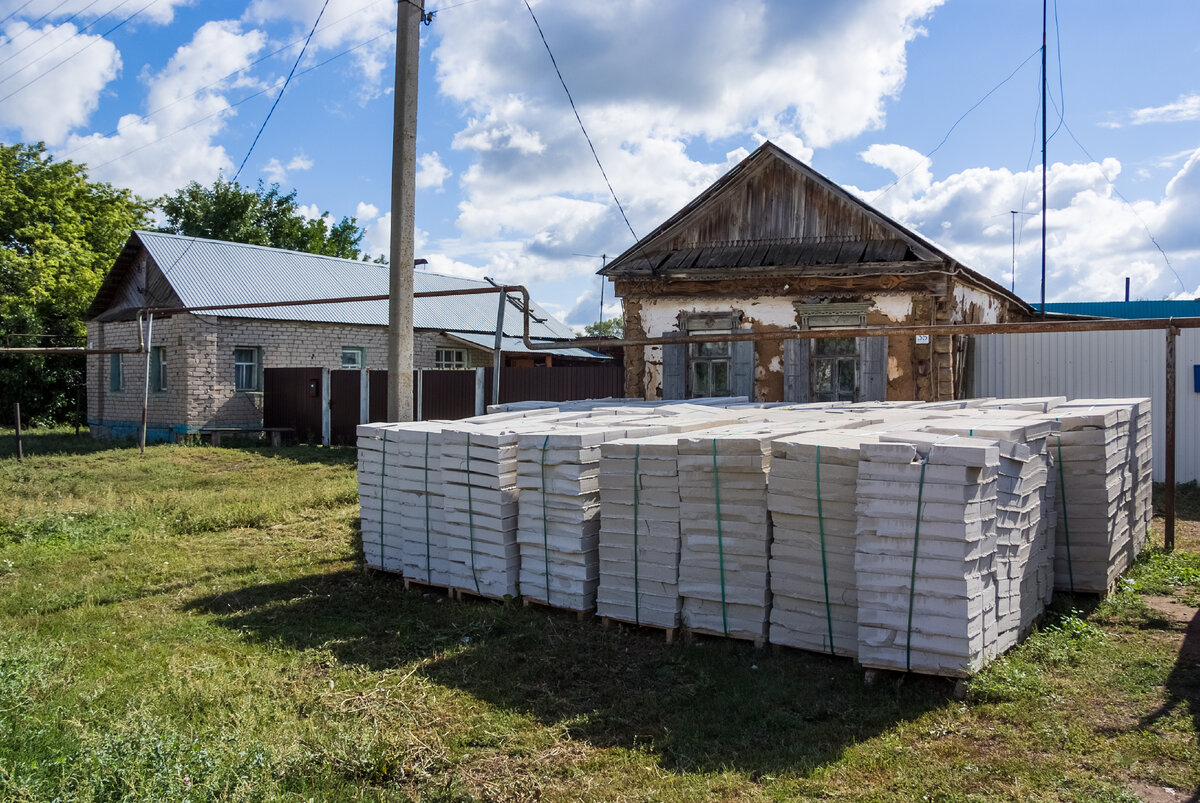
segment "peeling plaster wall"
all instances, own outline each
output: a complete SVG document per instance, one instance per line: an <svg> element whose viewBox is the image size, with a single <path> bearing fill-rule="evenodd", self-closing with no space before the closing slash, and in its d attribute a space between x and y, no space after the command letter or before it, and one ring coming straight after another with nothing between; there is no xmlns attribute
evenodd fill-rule
<svg viewBox="0 0 1200 803"><path fill-rule="evenodd" d="M951 314L951 323L997 323L1001 321L1002 301L997 297L961 283L956 282L954 286L954 303Z"/></svg>
<svg viewBox="0 0 1200 803"><path fill-rule="evenodd" d="M894 323L904 322L912 314L913 306L913 298L911 294L896 294L874 296L871 311L881 313Z"/></svg>

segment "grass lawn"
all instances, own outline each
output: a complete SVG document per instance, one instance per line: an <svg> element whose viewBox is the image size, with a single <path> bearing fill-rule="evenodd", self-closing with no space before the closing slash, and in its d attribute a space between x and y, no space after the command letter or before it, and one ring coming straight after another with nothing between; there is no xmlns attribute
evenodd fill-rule
<svg viewBox="0 0 1200 803"><path fill-rule="evenodd" d="M1062 599L1039 632L972 681L965 702L953 699L953 684L933 678L889 676L869 688L850 661L794 651L755 651L749 644L711 639L668 647L658 633L600 626L546 610L405 592L398 578L363 572L356 538L357 510L353 449L151 446L143 457L129 444L99 443L64 432L26 432L24 463L15 462L11 432L0 432L0 800L791 800L795 799L1132 801L1184 800L1200 792L1200 492L1184 488L1178 552L1150 551L1110 600Z"/></svg>

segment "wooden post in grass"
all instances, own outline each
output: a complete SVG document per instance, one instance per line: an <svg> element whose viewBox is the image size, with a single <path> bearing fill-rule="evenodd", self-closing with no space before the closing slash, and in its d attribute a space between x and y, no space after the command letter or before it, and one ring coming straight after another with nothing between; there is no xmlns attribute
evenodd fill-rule
<svg viewBox="0 0 1200 803"><path fill-rule="evenodd" d="M23 462L22 435L19 403L14 403L15 438L16 442L16 451L18 462Z"/></svg>

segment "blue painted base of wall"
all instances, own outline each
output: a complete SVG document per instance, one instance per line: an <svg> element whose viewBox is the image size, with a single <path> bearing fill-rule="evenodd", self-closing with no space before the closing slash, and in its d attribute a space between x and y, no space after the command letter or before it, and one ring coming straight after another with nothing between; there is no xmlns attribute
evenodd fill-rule
<svg viewBox="0 0 1200 803"><path fill-rule="evenodd" d="M111 420L99 421L89 420L88 424L93 437L101 439L139 439L141 432L141 423L136 421L115 421ZM196 430L185 425L161 424L147 425L146 437L147 443L175 442Z"/></svg>

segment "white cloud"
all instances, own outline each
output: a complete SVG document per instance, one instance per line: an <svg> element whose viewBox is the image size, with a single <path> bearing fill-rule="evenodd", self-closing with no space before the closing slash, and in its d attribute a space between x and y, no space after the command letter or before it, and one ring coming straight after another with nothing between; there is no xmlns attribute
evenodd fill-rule
<svg viewBox="0 0 1200 803"><path fill-rule="evenodd" d="M1138 200L1129 205L1117 197L1110 183L1122 171L1119 161L1110 158L1098 163L1053 164L1048 174L1047 272L1048 300L1113 300L1123 297L1124 277L1132 276L1134 297L1161 298L1182 288L1151 240L1147 228L1164 248L1187 287L1195 284L1200 268L1200 231L1194 226L1194 210L1200 202L1200 153L1198 149L1165 187L1160 200ZM1040 294L1040 169L1018 173L985 167L974 168L914 187L896 187L885 194L849 188L891 216L935 242L966 265L1009 287L1012 277L1013 210L1032 213L1018 216L1017 293L1036 303ZM883 146L873 149L877 164L887 164L894 173L913 166L898 146Z"/></svg>
<svg viewBox="0 0 1200 803"><path fill-rule="evenodd" d="M158 0L152 3L129 4L127 0L36 0L26 3L21 0L7 0L0 3L0 17L12 14L15 18L34 20L44 17L51 20L70 18L98 20L104 18L113 25L128 18L131 26L143 21L159 24L172 22L176 7L191 5L191 0Z"/></svg>
<svg viewBox="0 0 1200 803"><path fill-rule="evenodd" d="M1130 114L1130 124L1137 125L1152 123L1188 121L1200 119L1200 94L1181 95L1175 102L1156 107L1148 107L1135 110Z"/></svg>
<svg viewBox="0 0 1200 803"><path fill-rule="evenodd" d="M22 22L9 22L0 36L0 60L6 60L0 84L0 128L9 127L20 130L23 139L60 143L74 127L82 125L97 108L101 91L118 75L122 65L120 54L113 44L96 35L82 34L74 24L50 25L35 29Z"/></svg>
<svg viewBox="0 0 1200 803"><path fill-rule="evenodd" d="M263 169L263 173L267 175L270 182L281 184L286 182L289 171L304 170L310 169L315 162L304 156L300 155L293 158L285 165L273 157Z"/></svg>
<svg viewBox="0 0 1200 803"><path fill-rule="evenodd" d="M744 157L747 149L735 146L724 161L698 157L693 142L774 142L805 161L816 148L883 126L886 104L903 87L907 44L922 33L917 24L942 0L856 0L834 4L813 0L769 5L762 0L730 4L709 0L614 0L608 3L535 3L535 10L610 181L637 234L645 234ZM490 276L513 281L558 281L590 272L570 253L617 253L633 241L578 126L532 21L505 4L477 4L470 15L446 14L435 19L433 59L440 93L460 107L465 121L451 145L470 161L458 174L463 193L457 224L462 236L432 244L451 259L479 264Z"/></svg>
<svg viewBox="0 0 1200 803"><path fill-rule="evenodd" d="M437 151L421 155L418 159L417 170L415 181L415 185L417 189L435 188L440 191L446 179L451 175L451 171L442 163Z"/></svg>
<svg viewBox="0 0 1200 803"><path fill-rule="evenodd" d="M306 221L316 220L321 218L321 212L319 207L315 204L298 204L296 207L296 215Z"/></svg>
<svg viewBox="0 0 1200 803"><path fill-rule="evenodd" d="M267 41L264 33L254 30L244 32L234 21L211 21L199 28L189 43L180 47L161 71L148 77L147 106L151 113L146 118L132 113L121 117L115 135L70 136L65 146L65 156L90 164L92 177L110 181L150 197L170 192L193 180L208 184L222 171L231 172L235 165L224 147L213 142L224 129L228 118L235 113L224 93L231 87L246 85L250 79L226 76L248 67Z"/></svg>

